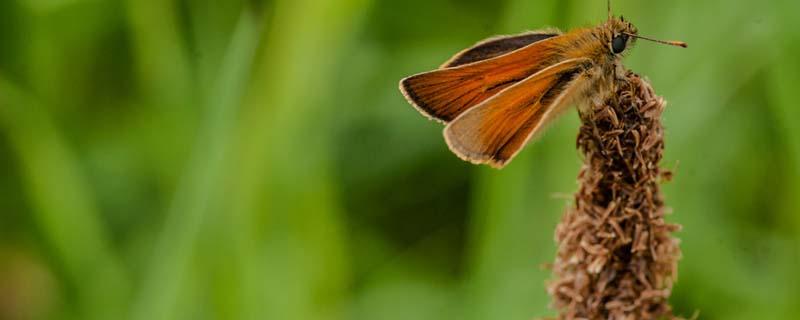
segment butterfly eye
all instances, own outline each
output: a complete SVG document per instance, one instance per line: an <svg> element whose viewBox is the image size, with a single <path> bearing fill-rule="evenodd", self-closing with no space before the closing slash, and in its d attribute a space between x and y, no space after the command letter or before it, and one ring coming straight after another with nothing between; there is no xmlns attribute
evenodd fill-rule
<svg viewBox="0 0 800 320"><path fill-rule="evenodd" d="M626 49L626 45L628 38L628 36L624 34L620 34L620 35L615 36L612 41L612 50L614 54L618 54L622 52Z"/></svg>

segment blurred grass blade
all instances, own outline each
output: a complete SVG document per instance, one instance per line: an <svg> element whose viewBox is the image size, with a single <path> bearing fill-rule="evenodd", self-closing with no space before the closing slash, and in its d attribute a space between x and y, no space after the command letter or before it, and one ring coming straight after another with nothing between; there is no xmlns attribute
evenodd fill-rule
<svg viewBox="0 0 800 320"><path fill-rule="evenodd" d="M142 320L175 319L177 304L185 276L189 271L189 261L194 253L195 247L202 223L214 204L224 192L221 188L221 179L226 169L226 156L236 118L237 110L249 79L251 67L259 41L260 27L260 18L255 16L253 11L245 8L242 13L220 70L219 81L206 99L205 123L200 129L193 152L168 212L164 228L159 237L140 291L134 304L133 319Z"/></svg>
<svg viewBox="0 0 800 320"><path fill-rule="evenodd" d="M770 71L770 75L771 103L772 110L776 115L775 119L779 122L775 125L784 136L784 150L780 150L789 160L785 162L789 172L782 172L785 182L782 190L775 190L782 196L777 206L782 219L792 220L794 229L795 255L800 258L800 213L800 202L797 197L800 193L800 109L797 105L797 86L800 82L800 75L797 71L800 67L796 59L797 55L800 51L800 46L795 42L787 42L789 47L784 49L784 55L780 60L783 65ZM800 298L800 277L795 276L795 281L794 292L788 293ZM794 312L800 311L800 306L794 305Z"/></svg>
<svg viewBox="0 0 800 320"><path fill-rule="evenodd" d="M180 104L190 90L191 78L191 72L186 53L182 45L183 41L179 32L179 26L176 1L150 0L127 0L127 11L134 44L134 56L138 61L137 69L140 84L145 91L145 95L162 104L168 106Z"/></svg>
<svg viewBox="0 0 800 320"><path fill-rule="evenodd" d="M78 290L79 314L86 319L107 319L124 312L128 288L127 279L109 241L109 237L96 206L92 191L81 171L77 158L51 119L44 105L28 94L4 79L0 77L0 126L13 146L28 198L37 226L46 239L47 244L64 270L70 284Z"/></svg>
<svg viewBox="0 0 800 320"><path fill-rule="evenodd" d="M335 97L328 89L339 80L334 72L343 50L352 38L353 30L371 2L363 0L279 0L273 4L266 44L246 112L242 119L235 172L231 178L233 191L230 199L231 217L240 248L241 286L245 292L244 319L325 319L339 317L349 277L339 200L332 180L330 147L329 115L337 110L326 108Z"/></svg>

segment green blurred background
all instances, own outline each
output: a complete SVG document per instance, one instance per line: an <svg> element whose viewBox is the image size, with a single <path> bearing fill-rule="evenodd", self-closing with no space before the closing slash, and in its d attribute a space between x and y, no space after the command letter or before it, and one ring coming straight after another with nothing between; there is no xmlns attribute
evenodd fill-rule
<svg viewBox="0 0 800 320"><path fill-rule="evenodd" d="M0 319L525 319L553 315L544 287L550 273L540 267L554 258L553 230L576 187L580 158L574 147L578 121L571 111L503 171L468 165L449 153L441 136L441 126L422 117L401 97L396 84L401 77L435 68L454 53L485 37L551 26L566 29L597 24L606 18L605 1L463 0L289 0L262 1L156 0L0 0ZM800 107L795 99L800 87L800 4L795 1L616 1L613 10L636 24L643 35L688 41L687 50L640 42L626 61L630 68L648 77L670 104L664 115L668 153L663 165L676 171L676 179L665 187L667 202L675 211L669 220L683 224L681 275L671 300L681 315L700 310L702 319L795 319L800 312Z"/></svg>

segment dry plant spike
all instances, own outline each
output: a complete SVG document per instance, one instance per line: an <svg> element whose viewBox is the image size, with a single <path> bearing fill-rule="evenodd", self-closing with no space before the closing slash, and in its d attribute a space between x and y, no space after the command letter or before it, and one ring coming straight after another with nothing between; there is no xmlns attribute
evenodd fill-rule
<svg viewBox="0 0 800 320"><path fill-rule="evenodd" d="M681 255L677 239L671 235L681 227L664 222L665 207L658 183L670 173L658 167L664 150L663 129L660 118L665 106L664 100L655 94L652 87L636 74L629 72L617 84L617 92L601 104L581 113L582 126L576 143L584 156L584 164L578 176L580 187L575 196L575 205L568 209L556 230L558 252L553 267L554 280L549 283L548 290L553 299L553 307L559 311L559 319L606 319L617 320L650 319L675 319L668 299L677 276L677 264Z"/></svg>

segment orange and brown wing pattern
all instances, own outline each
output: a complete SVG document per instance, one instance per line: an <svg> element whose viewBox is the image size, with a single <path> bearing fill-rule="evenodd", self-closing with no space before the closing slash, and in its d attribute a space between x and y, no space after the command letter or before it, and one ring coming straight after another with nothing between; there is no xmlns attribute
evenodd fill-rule
<svg viewBox="0 0 800 320"><path fill-rule="evenodd" d="M412 76L401 80L400 88L407 100L421 112L431 118L447 123L453 120L469 108L479 104L503 90L549 66L563 60L563 49L570 40L567 36L555 36L534 43L502 55L449 68L441 69Z"/></svg>
<svg viewBox="0 0 800 320"><path fill-rule="evenodd" d="M445 138L450 149L464 160L479 164L487 164L499 168L505 166L543 125L565 100L564 96L569 95L569 86L582 71L590 67L591 59L571 59L551 66L504 90L493 97L465 112L450 123L444 131Z"/></svg>

